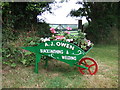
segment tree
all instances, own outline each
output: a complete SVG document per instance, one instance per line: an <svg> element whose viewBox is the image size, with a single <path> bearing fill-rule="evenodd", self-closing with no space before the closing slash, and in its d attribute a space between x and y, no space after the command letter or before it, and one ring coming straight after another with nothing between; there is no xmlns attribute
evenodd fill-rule
<svg viewBox="0 0 120 90"><path fill-rule="evenodd" d="M51 7L49 6L50 2L49 3L47 2L3 2L2 5L2 37L3 37L2 41L4 44L12 40L13 41L17 39L18 38L21 31L27 32L28 31L35 31L34 34L41 37L49 36L50 34L49 27L50 29L49 25L44 22L42 24L41 22L37 23L37 15L40 14L41 14L46 11L46 10L50 12Z"/></svg>
<svg viewBox="0 0 120 90"><path fill-rule="evenodd" d="M79 10L73 10L70 12L71 16L81 17L85 16L89 24L88 29L87 27L86 32L89 34L87 35L93 37L91 38L95 43L99 43L100 42L106 38L107 38L110 32L111 28L115 26L117 27L118 23L118 16L119 18L118 11L118 3L116 2L82 2L84 3L80 2L77 2L77 4L82 4L83 6L84 7L77 9Z"/></svg>
<svg viewBox="0 0 120 90"><path fill-rule="evenodd" d="M32 27L34 26L32 25L37 23L37 16L38 14L42 14L43 12L47 10L48 11L50 11L51 7L49 7L49 3L51 2L47 3L49 2L3 2L2 5L2 21L3 27L11 27L16 29L23 28Z"/></svg>

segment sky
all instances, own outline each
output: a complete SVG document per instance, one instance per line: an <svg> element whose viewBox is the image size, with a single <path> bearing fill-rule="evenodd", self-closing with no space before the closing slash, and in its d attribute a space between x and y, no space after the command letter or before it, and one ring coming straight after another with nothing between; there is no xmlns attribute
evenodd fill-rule
<svg viewBox="0 0 120 90"><path fill-rule="evenodd" d="M60 3L59 2L61 0L55 0L58 2L56 4L53 4L49 5L53 8L52 9L51 11L55 14L50 14L49 12L45 12L41 15L38 16L40 20L42 17L47 23L54 24L78 24L78 20L81 19L79 16L79 18L68 16L67 16L73 8L74 9L76 10L80 7L82 7L82 4L81 6L77 4L74 4L79 0L69 0L68 2ZM88 21L84 18L86 17L82 18L82 25L83 24L87 22ZM60 6L60 8L55 7L57 6Z"/></svg>

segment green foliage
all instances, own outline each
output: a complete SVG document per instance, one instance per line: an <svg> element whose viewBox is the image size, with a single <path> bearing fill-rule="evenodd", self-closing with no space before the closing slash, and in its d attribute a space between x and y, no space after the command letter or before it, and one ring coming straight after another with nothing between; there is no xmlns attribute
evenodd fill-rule
<svg viewBox="0 0 120 90"><path fill-rule="evenodd" d="M12 67L16 67L18 63L24 64L26 66L33 65L34 63L35 58L33 53L26 51L20 49L19 47L28 46L33 46L38 45L39 42L40 44L40 37L44 37L47 36L47 38L50 34L49 33L48 27L49 29L49 25L45 23L37 23L37 17L38 13L40 15L45 11L50 11L49 3L52 3L50 2L3 2L1 3L2 9L2 30L3 28L2 37L3 37L2 42L3 64L4 64L8 65Z"/></svg>
<svg viewBox="0 0 120 90"><path fill-rule="evenodd" d="M78 4L82 4L83 6L84 7L77 9L79 10L72 10L71 12L71 16L81 17L85 16L89 24L85 31L90 39L91 40L95 42L93 43L100 43L108 37L111 31L112 27L117 27L118 25L118 16L119 18L118 9L119 8L118 5L120 3L112 2L106 2L108 3L104 2L85 2L81 3L83 2L78 2Z"/></svg>
<svg viewBox="0 0 120 90"><path fill-rule="evenodd" d="M35 2L37 3L33 2L3 2L2 5L2 19L3 27L11 27L16 29L20 29L24 28L24 29L26 28L28 30L33 27L33 25L37 24L37 16L38 14L42 14L43 12L47 10L48 11L50 11L51 7L50 9L49 4L48 2Z"/></svg>
<svg viewBox="0 0 120 90"><path fill-rule="evenodd" d="M17 35L18 37L18 32L17 31L12 29L13 28L3 28L2 31L2 40L3 44L6 44L8 42L13 41L17 39L18 39Z"/></svg>
<svg viewBox="0 0 120 90"><path fill-rule="evenodd" d="M2 47L2 60L3 58L2 63L8 65L12 67L16 67L16 65L20 58L17 57L20 57L20 51L17 47L16 49L13 45L6 45Z"/></svg>
<svg viewBox="0 0 120 90"><path fill-rule="evenodd" d="M36 27L37 35L41 37L47 37L51 36L50 30L48 29L50 29L49 25L45 23L41 23L39 22Z"/></svg>
<svg viewBox="0 0 120 90"><path fill-rule="evenodd" d="M17 65L17 64L21 63L26 66L31 65L33 65L35 61L35 58L33 53L28 51L21 50L20 48L13 46L15 45L8 44L6 46L5 44L2 48L2 55L3 59L2 63L8 65L12 67L16 67Z"/></svg>
<svg viewBox="0 0 120 90"><path fill-rule="evenodd" d="M25 32L21 32L20 36L19 34L17 39L15 35L15 34L9 32L12 32L8 30L10 29L5 29L4 32L3 36L3 40L2 44L3 44L2 48L2 52L3 62L1 63L8 65L12 67L16 67L17 65L21 63L22 64L26 66L34 65L35 63L35 57L34 53L21 49L20 47L27 46L35 46L39 44L40 42L41 44L40 37L39 37L35 34L38 32L33 31ZM47 57L42 57L43 60L47 59L51 59Z"/></svg>
<svg viewBox="0 0 120 90"><path fill-rule="evenodd" d="M54 28L50 28L50 30L53 35L51 37L47 38L43 38L39 39L42 41L40 42L44 42L52 40L58 40L72 43L83 49L85 52L89 50L91 46L92 48L93 44L92 42L91 44L91 41L86 39L86 33L85 33L78 29L78 35L76 36L71 35L70 32L71 31L65 30L67 31L62 31L62 30L56 33L55 29ZM70 27L66 27L69 28L70 30Z"/></svg>
<svg viewBox="0 0 120 90"><path fill-rule="evenodd" d="M35 55L31 52L23 50L22 49L21 55L22 53L22 59L18 62L21 62L23 65L28 66L36 64L35 63Z"/></svg>
<svg viewBox="0 0 120 90"><path fill-rule="evenodd" d="M93 46L93 43L90 42L91 44L92 45L88 46L88 40L86 38L86 33L82 32L79 28L78 31L78 36L77 37L73 37L75 41L75 45L76 44L81 48L84 50L87 50L87 47L89 47Z"/></svg>

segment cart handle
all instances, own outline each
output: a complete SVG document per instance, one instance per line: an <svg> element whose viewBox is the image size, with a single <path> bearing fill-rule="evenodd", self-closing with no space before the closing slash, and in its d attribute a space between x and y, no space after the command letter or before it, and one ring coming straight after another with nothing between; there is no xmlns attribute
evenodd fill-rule
<svg viewBox="0 0 120 90"><path fill-rule="evenodd" d="M88 69L88 67L83 66L76 64L74 64L78 67Z"/></svg>
<svg viewBox="0 0 120 90"><path fill-rule="evenodd" d="M90 49L86 52L84 53L87 54L93 47L94 46L90 47Z"/></svg>

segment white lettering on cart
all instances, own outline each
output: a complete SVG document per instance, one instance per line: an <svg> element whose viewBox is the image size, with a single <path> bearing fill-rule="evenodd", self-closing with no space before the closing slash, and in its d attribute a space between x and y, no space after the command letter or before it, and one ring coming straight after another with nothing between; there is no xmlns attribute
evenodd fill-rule
<svg viewBox="0 0 120 90"><path fill-rule="evenodd" d="M59 46L66 47L66 48L74 50L74 46L72 46L72 45L60 42L56 42L56 45Z"/></svg>
<svg viewBox="0 0 120 90"><path fill-rule="evenodd" d="M61 46L65 47L66 45L66 43L61 43Z"/></svg>
<svg viewBox="0 0 120 90"><path fill-rule="evenodd" d="M83 54L81 50L78 50L78 53L76 54L73 52L72 54L74 55L78 55Z"/></svg>
<svg viewBox="0 0 120 90"><path fill-rule="evenodd" d="M51 42L51 46L54 46L53 42Z"/></svg>
<svg viewBox="0 0 120 90"><path fill-rule="evenodd" d="M76 60L76 56L62 56L62 59L71 60Z"/></svg>
<svg viewBox="0 0 120 90"><path fill-rule="evenodd" d="M58 46L59 47L60 46L70 49L74 50L75 47L72 45L65 43L61 42L57 42L55 43L51 42L50 44L46 43L45 42L45 47L50 46Z"/></svg>
<svg viewBox="0 0 120 90"><path fill-rule="evenodd" d="M58 50L46 49L40 49L40 53L52 53L59 54L63 54L63 50Z"/></svg>
<svg viewBox="0 0 120 90"><path fill-rule="evenodd" d="M46 42L45 45L45 46L49 46Z"/></svg>
<svg viewBox="0 0 120 90"><path fill-rule="evenodd" d="M66 54L69 54L68 50L67 49Z"/></svg>
<svg viewBox="0 0 120 90"><path fill-rule="evenodd" d="M59 46L61 45L60 42L56 42L56 45Z"/></svg>

